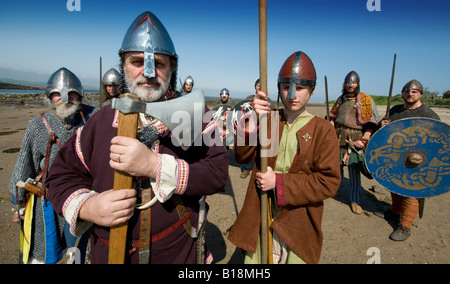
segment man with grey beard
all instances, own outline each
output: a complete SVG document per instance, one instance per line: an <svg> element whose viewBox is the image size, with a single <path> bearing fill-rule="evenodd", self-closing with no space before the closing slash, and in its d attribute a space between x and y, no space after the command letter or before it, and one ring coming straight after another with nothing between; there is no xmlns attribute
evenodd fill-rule
<svg viewBox="0 0 450 284"><path fill-rule="evenodd" d="M204 263L212 261L211 255L205 252L201 236L205 234L201 221L206 219L204 196L220 192L225 186L228 176L228 156L223 146L192 145L187 149L173 144L171 131L160 121L140 112L136 139L117 136L119 112L106 105L69 142L58 154L48 179L49 197L57 213L63 215L70 225L72 234L80 235L91 227L91 263L107 263L110 249L110 227L129 222L126 242L125 263L191 263ZM173 99L176 86L178 57L169 34L157 17L150 12L145 12L137 17L128 29L119 52L123 76L122 91L134 93L144 102L151 103ZM127 173L133 177L133 187L114 191L114 170ZM147 203L148 200L157 200L157 203ZM202 129L207 126L203 122Z"/></svg>
<svg viewBox="0 0 450 284"><path fill-rule="evenodd" d="M26 191L21 189L16 191L17 182L32 178L43 183L43 188L45 188L46 171L44 171L45 167L50 168L55 157L61 146L69 140L78 128L84 125L91 115L95 112L96 108L81 103L84 93L82 85L78 78L69 69L61 68L50 77L47 84L46 93L52 109L32 119L25 132L20 151L10 182L9 188L12 195L13 212L13 221L19 223L24 217L22 213L28 196ZM56 252L57 258L50 259L44 236L39 232L44 230L44 217L41 209L44 205L46 196L34 197L34 208L26 214L33 213L34 228L31 233L30 254L21 259L24 263L55 263L61 255ZM75 244L74 237L67 232L60 246L64 247L64 241L69 248ZM59 234L62 235L64 221L62 218L59 223Z"/></svg>

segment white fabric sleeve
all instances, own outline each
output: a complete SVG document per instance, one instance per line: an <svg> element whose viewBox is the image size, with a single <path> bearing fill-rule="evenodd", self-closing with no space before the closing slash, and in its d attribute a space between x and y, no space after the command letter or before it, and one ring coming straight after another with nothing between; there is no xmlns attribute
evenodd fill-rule
<svg viewBox="0 0 450 284"><path fill-rule="evenodd" d="M160 202L163 203L169 199L174 193L181 195L185 192L187 186L189 171L189 167L187 163L183 160L177 159L173 156L166 154L158 154L158 167L156 179L151 179L151 184L155 195Z"/></svg>
<svg viewBox="0 0 450 284"><path fill-rule="evenodd" d="M73 193L69 197L65 202L63 206L63 215L65 219L70 226L70 231L72 235L77 236L81 236L85 232L92 226L92 222L82 220L78 218L80 210L82 206L86 201L88 199L94 195L99 194L93 190L85 189L80 189Z"/></svg>

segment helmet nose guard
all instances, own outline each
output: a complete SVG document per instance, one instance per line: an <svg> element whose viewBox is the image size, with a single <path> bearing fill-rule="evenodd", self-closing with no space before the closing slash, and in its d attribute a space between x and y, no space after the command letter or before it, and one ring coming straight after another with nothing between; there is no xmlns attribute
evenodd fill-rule
<svg viewBox="0 0 450 284"><path fill-rule="evenodd" d="M413 90L417 90L418 91L422 94L423 94L423 86L419 81L415 80L412 80L405 84L405 85L402 89L402 94L405 90L406 91L411 95Z"/></svg>
<svg viewBox="0 0 450 284"><path fill-rule="evenodd" d="M126 52L135 51L140 52L144 52L144 76L151 78L156 76L154 57L154 53L159 53L164 54L178 58L171 38L164 26L156 16L148 11L138 16L133 22L126 33L119 51L119 56Z"/></svg>
<svg viewBox="0 0 450 284"><path fill-rule="evenodd" d="M229 95L230 94L227 88L223 88L220 92L220 95L224 95L222 94Z"/></svg>
<svg viewBox="0 0 450 284"><path fill-rule="evenodd" d="M354 71L352 71L348 73L345 78L344 83L346 83L350 86L352 86L353 82L360 83L360 79L358 74Z"/></svg>
<svg viewBox="0 0 450 284"><path fill-rule="evenodd" d="M289 83L288 99L294 100L296 97L296 85L298 84L303 85L316 86L316 74L314 66L310 58L303 52L297 51L287 58L280 70L278 77L278 83Z"/></svg>
<svg viewBox="0 0 450 284"><path fill-rule="evenodd" d="M58 70L52 74L47 83L46 91L48 99L52 93L56 92L60 93L62 103L68 103L69 92L73 91L77 92L80 96L81 99L84 95L84 90L80 81L76 75L66 68L63 67Z"/></svg>

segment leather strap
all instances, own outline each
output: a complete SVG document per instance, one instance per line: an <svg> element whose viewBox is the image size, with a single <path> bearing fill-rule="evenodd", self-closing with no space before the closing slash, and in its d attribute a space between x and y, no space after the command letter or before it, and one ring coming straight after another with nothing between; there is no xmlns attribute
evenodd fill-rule
<svg viewBox="0 0 450 284"><path fill-rule="evenodd" d="M151 237L151 242L155 242L165 237L174 231L189 219L190 216L192 215L193 211L190 211L175 223L165 230ZM134 251L135 248L140 248L141 246L141 242L139 241L133 241L132 240L131 245ZM109 246L110 243L109 240L106 240L98 236L97 237L104 245Z"/></svg>
<svg viewBox="0 0 450 284"><path fill-rule="evenodd" d="M183 203L181 197L178 195L173 195L174 202L176 206L177 211L180 218L181 218L186 215L186 208ZM189 235L194 238L196 238L196 232L193 228L192 224L188 218L183 224L188 234ZM192 211L188 213L188 214L193 212Z"/></svg>
<svg viewBox="0 0 450 284"><path fill-rule="evenodd" d="M51 139L52 139L53 144L55 141L61 149L62 145L63 146L59 139L55 134L52 129L46 117L45 118L45 113L41 113L41 118L45 126L46 127ZM83 119L84 121L84 117L83 115Z"/></svg>
<svg viewBox="0 0 450 284"><path fill-rule="evenodd" d="M151 235L151 207L145 210L141 210L140 215L140 233L139 256L139 264L148 264L150 261L150 257ZM142 203L148 203L151 199L151 188L141 189L141 195Z"/></svg>
<svg viewBox="0 0 450 284"><path fill-rule="evenodd" d="M41 176L42 180L41 197L42 195L45 199L46 197L46 183L45 185L49 164L49 158L52 144L56 142L60 149L62 145L59 139L55 134L51 128L49 123L45 116L45 113L41 113L41 118L44 124L48 131L49 136L50 136L47 144L46 153L44 159L44 168L42 172L38 177Z"/></svg>

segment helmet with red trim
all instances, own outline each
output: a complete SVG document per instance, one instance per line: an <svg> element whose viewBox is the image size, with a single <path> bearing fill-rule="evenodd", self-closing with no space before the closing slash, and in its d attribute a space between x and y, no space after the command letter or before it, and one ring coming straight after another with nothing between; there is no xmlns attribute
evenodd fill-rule
<svg viewBox="0 0 450 284"><path fill-rule="evenodd" d="M297 51L288 57L281 68L278 75L278 84L283 83L288 83L290 84L288 96L289 99L295 99L296 86L297 84L310 86L315 87L317 78L315 68L311 60L306 53L301 51Z"/></svg>

